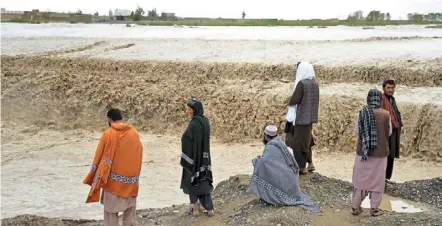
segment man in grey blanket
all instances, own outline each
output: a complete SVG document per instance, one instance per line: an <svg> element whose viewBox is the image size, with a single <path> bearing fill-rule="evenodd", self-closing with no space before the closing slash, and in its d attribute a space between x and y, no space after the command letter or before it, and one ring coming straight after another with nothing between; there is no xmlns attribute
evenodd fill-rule
<svg viewBox="0 0 442 226"><path fill-rule="evenodd" d="M269 204L277 206L297 206L313 212L319 212L320 208L305 194L301 190L299 186L299 167L290 151L284 142L277 135L277 127L273 125L265 126L263 141L265 145L263 155L256 158L254 171L247 192L254 194Z"/></svg>

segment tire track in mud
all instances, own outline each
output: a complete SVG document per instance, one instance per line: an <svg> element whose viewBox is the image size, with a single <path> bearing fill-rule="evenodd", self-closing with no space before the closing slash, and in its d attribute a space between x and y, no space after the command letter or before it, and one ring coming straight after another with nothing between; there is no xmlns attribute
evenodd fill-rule
<svg viewBox="0 0 442 226"><path fill-rule="evenodd" d="M105 41L97 41L92 44L66 50L55 51L51 51L40 54L38 54L34 57L52 57L63 54L67 54L71 53L80 52L88 50L90 50L99 46L108 43Z"/></svg>
<svg viewBox="0 0 442 226"><path fill-rule="evenodd" d="M121 45L108 48L105 48L103 52L105 52L117 50L128 48L133 47L131 46L135 46L135 43L128 43L130 44Z"/></svg>

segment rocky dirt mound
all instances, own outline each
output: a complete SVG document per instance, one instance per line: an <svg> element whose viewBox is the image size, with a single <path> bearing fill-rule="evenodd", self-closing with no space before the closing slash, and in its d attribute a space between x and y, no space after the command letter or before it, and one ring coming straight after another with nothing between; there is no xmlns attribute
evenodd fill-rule
<svg viewBox="0 0 442 226"><path fill-rule="evenodd" d="M395 196L400 197L419 202L421 202L436 206L438 209L442 209L442 176L437 178L423 180L409 181L395 186L388 190L389 193Z"/></svg>
<svg viewBox="0 0 442 226"><path fill-rule="evenodd" d="M108 107L117 107L123 110L126 119L138 129L160 133L181 133L187 124L187 119L184 113L184 103L191 96L197 97L203 100L207 115L211 119L213 136L223 141L234 142L260 138L263 125L270 123L276 124L282 129L284 125L287 99L291 96L292 89L290 81L292 68L288 66L269 66L246 64L205 64L195 63L137 62L72 59L21 58L2 57L2 119L11 121L16 120L30 124L47 125L54 129L96 129L107 125L103 117ZM354 151L356 140L353 130L355 120L364 100L342 90L333 93L321 95L320 108L320 123L314 126L314 134L318 141L318 148L347 152ZM438 139L442 134L442 118L440 105L413 103L399 103L405 124L401 140L402 155L442 162L442 140ZM321 86L326 89L326 83L334 81L355 80L351 71L347 74L343 68L318 68ZM394 69L389 70L376 68L384 72L377 76L368 73L364 80L378 82L390 73L396 73ZM429 72L431 70L407 73L425 73L435 82L434 75L441 71ZM421 77L414 77L418 80L408 80L419 85ZM335 77L341 69L344 70L339 78ZM412 95L427 95L424 93Z"/></svg>
<svg viewBox="0 0 442 226"><path fill-rule="evenodd" d="M249 179L248 175L238 175L220 183L215 190L213 194L217 215L212 218L202 215L197 218L191 217L186 213L187 205L174 206L161 209L138 210L138 225L257 225L354 225L440 225L442 221L438 212L431 210L421 213L407 214L393 213L389 212L382 216L375 218L367 216L369 211L365 210L362 216L354 217L349 213L351 185L340 180L332 179L316 174L311 174L301 178L301 187L316 202L321 206L322 212L318 214L313 214L296 207L273 207L260 202L257 198L246 193ZM102 221L52 219L35 216L26 215L3 220L2 225L29 225L38 226L42 225L55 226L62 226L81 225L85 226L102 225Z"/></svg>

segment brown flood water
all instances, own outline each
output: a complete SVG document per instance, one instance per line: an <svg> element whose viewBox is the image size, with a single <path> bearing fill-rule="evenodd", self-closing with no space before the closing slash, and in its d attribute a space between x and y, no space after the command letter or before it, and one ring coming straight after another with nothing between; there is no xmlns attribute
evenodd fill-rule
<svg viewBox="0 0 442 226"><path fill-rule="evenodd" d="M32 126L23 126L3 121L2 134L2 207L2 217L9 217L21 214L34 214L55 217L76 217L102 219L102 210L99 204L84 204L89 187L82 184L82 178L87 174L100 134L81 130L77 130L61 132L47 130ZM144 155L138 203L138 208L163 207L188 202L188 199L179 188L181 169L179 165L180 149L179 137L169 136L164 136L142 133L141 136L144 147ZM215 184L236 174L248 174L252 173L251 159L262 152L262 146L261 142L242 144L227 145L213 141L212 146ZM317 172L327 176L350 181L351 179L354 155L337 152L333 150L315 150L314 156ZM395 164L394 179L399 182L441 176L441 164L424 162L415 159L401 158Z"/></svg>

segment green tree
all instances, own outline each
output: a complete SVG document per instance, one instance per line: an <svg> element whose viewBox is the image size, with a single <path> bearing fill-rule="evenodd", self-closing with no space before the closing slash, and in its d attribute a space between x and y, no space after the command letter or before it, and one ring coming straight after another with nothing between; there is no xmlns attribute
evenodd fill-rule
<svg viewBox="0 0 442 226"><path fill-rule="evenodd" d="M138 6L134 13L133 18L134 21L140 21L145 13L144 9Z"/></svg>
<svg viewBox="0 0 442 226"><path fill-rule="evenodd" d="M371 10L367 16L366 20L369 21L378 21L383 17L381 12L376 10L373 10L372 12Z"/></svg>
<svg viewBox="0 0 442 226"><path fill-rule="evenodd" d="M109 20L113 21L114 19L113 13L111 9L109 11Z"/></svg>
<svg viewBox="0 0 442 226"><path fill-rule="evenodd" d="M49 12L44 12L42 15L43 19L48 20L52 19L51 18L51 13Z"/></svg>
<svg viewBox="0 0 442 226"><path fill-rule="evenodd" d="M347 20L352 21L358 20L362 20L364 19L363 12L364 11L356 11L352 13L348 16Z"/></svg>
<svg viewBox="0 0 442 226"><path fill-rule="evenodd" d="M413 17L413 14L412 13L408 13L407 15L407 19L411 21Z"/></svg>
<svg viewBox="0 0 442 226"><path fill-rule="evenodd" d="M242 19L244 20L246 16L246 14L243 10L242 15Z"/></svg>
<svg viewBox="0 0 442 226"><path fill-rule="evenodd" d="M386 15L383 13L381 13L378 18L379 21L383 21L386 20Z"/></svg>
<svg viewBox="0 0 442 226"><path fill-rule="evenodd" d="M159 17L158 16L156 8L153 9L149 11L148 12L148 17L152 19L155 18Z"/></svg>
<svg viewBox="0 0 442 226"><path fill-rule="evenodd" d="M93 14L95 15L93 16L99 16L99 13L97 12Z"/></svg>
<svg viewBox="0 0 442 226"><path fill-rule="evenodd" d="M387 22L388 21L392 20L391 19L391 14L388 12L386 15Z"/></svg>
<svg viewBox="0 0 442 226"><path fill-rule="evenodd" d="M359 11L361 10L354 12L354 16L356 20L363 20L364 19L363 12L364 11Z"/></svg>
<svg viewBox="0 0 442 226"><path fill-rule="evenodd" d="M424 20L424 16L422 14L414 13L412 16L412 21L416 22L420 22Z"/></svg>

